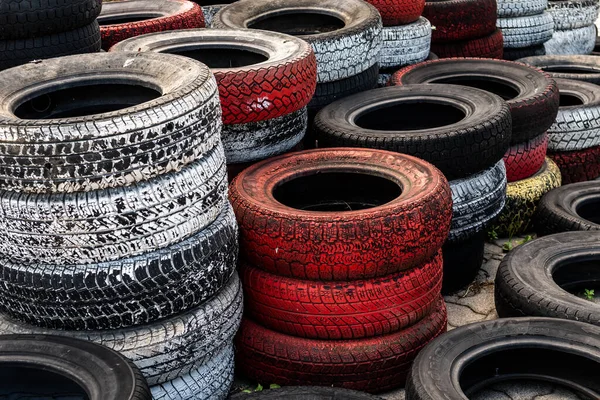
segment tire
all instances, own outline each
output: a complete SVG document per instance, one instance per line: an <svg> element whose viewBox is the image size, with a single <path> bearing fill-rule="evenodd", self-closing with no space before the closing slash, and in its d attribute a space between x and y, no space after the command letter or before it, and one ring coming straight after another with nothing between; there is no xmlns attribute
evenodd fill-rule
<svg viewBox="0 0 600 400"><path fill-rule="evenodd" d="M377 87L383 87L388 86L390 80L392 76L399 68L397 66L392 68L380 69L377 81ZM428 57L424 60L436 60L440 58L434 53L429 52ZM375 88L374 87L370 87L360 91L364 91Z"/></svg>
<svg viewBox="0 0 600 400"><path fill-rule="evenodd" d="M315 92L316 80L316 59L310 46L300 39L273 32L247 30L197 29L154 33L128 39L114 46L111 50L129 52L164 52L190 56L208 65L215 76L218 86L225 125L253 123L281 117L300 110L306 106ZM223 68L223 62L236 63L234 68ZM233 48L236 53L219 53L229 51ZM217 53L209 53L217 48Z"/></svg>
<svg viewBox="0 0 600 400"><path fill-rule="evenodd" d="M242 263L242 281L245 292L246 308L246 316L265 327L291 336L315 339L338 340L357 339L387 335L407 328L431 313L440 295L442 279L442 258L440 251L434 258L422 266L381 278L345 282L333 285L328 282L309 281L277 276Z"/></svg>
<svg viewBox="0 0 600 400"><path fill-rule="evenodd" d="M597 398L600 388L597 378L588 368L594 368L600 355L600 328L584 323L545 318L521 318L486 321L457 328L438 338L419 353L409 374L406 390L407 400L424 400L439 399L456 400L466 398L481 389L502 381L523 379L559 382L562 387L572 387L578 393L590 398ZM464 362L472 368L460 369ZM461 386L455 383L461 376Z"/></svg>
<svg viewBox="0 0 600 400"><path fill-rule="evenodd" d="M555 79L566 79L583 81L596 84L600 84L600 60L596 56L578 55L557 56L549 55L547 56L531 57L522 58L516 61L533 66L547 72Z"/></svg>
<svg viewBox="0 0 600 400"><path fill-rule="evenodd" d="M381 392L402 386L416 353L430 341L446 331L447 320L445 305L440 296L435 311L416 324L402 331L389 335L368 339L335 341L298 338L271 331L247 319L244 320L236 340L237 348L237 367L249 377L260 382L278 382L282 385L303 385L334 386L369 392Z"/></svg>
<svg viewBox="0 0 600 400"><path fill-rule="evenodd" d="M0 89L0 133L3 138L0 144L0 188L28 193L69 192L97 190L128 185L166 173L176 171L215 148L220 141L221 115L216 84L208 68L192 60L167 54L139 53L132 57L131 53L99 53L47 60L0 73L0 79L5 83ZM106 84L114 82L115 76L131 85L141 85L136 77L142 75L163 92L161 97L146 102L147 93L143 91L130 94L117 86L123 101L140 104L115 111L89 115L89 110L83 108L72 111L68 107L75 99L89 99L90 91L99 93L90 100L94 107L111 107L113 91L111 87L105 92L92 86L98 82ZM32 91L31 87L45 87L53 92L46 98L38 97L51 106L54 101L57 108L36 113L34 103L25 103L26 96L40 95L43 91ZM84 70L96 80L86 83L91 88L87 91L77 92L73 81ZM61 113L80 112L81 116L59 118ZM15 115L14 109L22 110L20 116ZM75 92L59 92L62 88Z"/></svg>
<svg viewBox="0 0 600 400"><path fill-rule="evenodd" d="M204 17L200 6L190 1L182 0L156 0L149 2L142 0L129 0L125 1L105 2L101 13L98 18L102 37L102 48L108 50L114 45L119 42L132 37L150 33L171 30L199 28L205 27ZM128 22L121 23L114 23L114 21L124 20Z"/></svg>
<svg viewBox="0 0 600 400"><path fill-rule="evenodd" d="M377 85L378 89L380 87L386 87L388 84L392 76L392 74L388 73L380 73L378 76Z"/></svg>
<svg viewBox="0 0 600 400"><path fill-rule="evenodd" d="M507 183L504 162L501 160L491 167L476 174L463 179L449 181L453 203L453 216L448 240L453 241L463 241L472 236L483 231L497 217L504 207Z"/></svg>
<svg viewBox="0 0 600 400"><path fill-rule="evenodd" d="M539 201L545 194L561 185L561 178L559 169L554 162L547 158L545 163L537 173L531 177L526 179L510 183L507 186L506 206L490 230L495 231L499 237L511 237L528 231L532 226L532 221L537 209Z"/></svg>
<svg viewBox="0 0 600 400"><path fill-rule="evenodd" d="M269 120L252 123L236 125L223 125L222 139L228 164L235 163L245 163L264 159L287 152L295 147L304 137L307 129L308 121L307 109L305 108L287 115Z"/></svg>
<svg viewBox="0 0 600 400"><path fill-rule="evenodd" d="M372 67L361 73L342 80L325 83L317 83L315 93L309 104L308 108L315 113L324 107L339 99L358 93L375 88L378 80L379 65L376 62Z"/></svg>
<svg viewBox="0 0 600 400"><path fill-rule="evenodd" d="M433 43L430 49L443 58L468 57L502 59L503 55L503 38L500 30L496 30L491 34L480 38L444 43Z"/></svg>
<svg viewBox="0 0 600 400"><path fill-rule="evenodd" d="M552 17L549 13L545 12L541 14L522 17L508 18L498 18L497 23L498 28L502 31L505 48L524 48L542 44L552 39L554 28L554 23Z"/></svg>
<svg viewBox="0 0 600 400"><path fill-rule="evenodd" d="M441 43L474 39L490 35L496 30L496 16L497 8L495 0L443 0L437 1L426 2L423 15L436 28L432 32L432 43L436 44Z"/></svg>
<svg viewBox="0 0 600 400"><path fill-rule="evenodd" d="M410 24L418 20L421 16L425 7L425 0L367 0L367 2L374 6L380 13L384 27L392 27Z"/></svg>
<svg viewBox="0 0 600 400"><path fill-rule="evenodd" d="M32 1L8 0L0 3L0 39L21 39L34 38L77 29L93 23L102 9L102 0L78 0L66 1L52 0L48 1L36 0Z"/></svg>
<svg viewBox="0 0 600 400"><path fill-rule="evenodd" d="M212 27L212 22L215 16L220 10L226 6L228 5L226 4L217 4L213 5L204 5L201 7L205 21L205 25L208 29Z"/></svg>
<svg viewBox="0 0 600 400"><path fill-rule="evenodd" d="M592 25L593 26L598 16L598 3L593 0L551 0L548 1L547 12L553 17L555 30L563 31L581 28Z"/></svg>
<svg viewBox="0 0 600 400"><path fill-rule="evenodd" d="M31 324L53 329L88 330L115 329L150 323L191 309L208 300L228 282L236 267L238 250L237 229L233 212L228 205L213 223L192 237L163 249L138 256L105 263L67 266L35 264L24 267L5 258L0 264L0 294L0 305L13 317Z"/></svg>
<svg viewBox="0 0 600 400"><path fill-rule="evenodd" d="M600 175L600 146L597 146L583 150L567 152L548 153L548 155L557 165L561 172L563 185L572 183L583 182L597 179Z"/></svg>
<svg viewBox="0 0 600 400"><path fill-rule="evenodd" d="M563 104L559 109L555 122L548 131L549 140L548 151L553 152L575 151L600 146L600 94L596 85L591 83L560 79L556 79L557 84L561 93L561 100Z"/></svg>
<svg viewBox="0 0 600 400"><path fill-rule="evenodd" d="M431 31L431 24L425 18L421 17L417 21L407 25L388 27L384 27L382 31L382 46L379 64L381 68L390 68L417 63L426 59L430 53Z"/></svg>
<svg viewBox="0 0 600 400"><path fill-rule="evenodd" d="M506 167L506 174L508 182L513 182L528 178L535 174L542 166L545 160L548 144L548 135L545 133L528 141L517 145L511 146L504 157L504 163Z"/></svg>
<svg viewBox="0 0 600 400"><path fill-rule="evenodd" d="M309 280L342 281L380 277L417 266L433 257L446 239L450 225L451 213L450 190L446 180L434 166L413 157L384 151L360 149L317 149L283 155L258 163L242 171L230 185L230 200L234 208L240 229L241 254L252 265L277 275ZM350 178L361 183L359 191L339 192ZM402 192L398 194L395 182L409 182ZM340 176L325 175L322 179L320 171L333 171L344 174ZM343 212L350 203L360 209L350 212ZM406 215L419 215L419 223L414 223ZM314 176L319 170L319 177L296 181L304 176ZM296 188L301 189L304 196L294 195ZM297 182L281 188L283 183L292 180ZM272 191L279 185L276 201ZM311 211L321 207L332 211ZM342 194L342 200L335 199L337 192Z"/></svg>
<svg viewBox="0 0 600 400"><path fill-rule="evenodd" d="M43 388L44 384L50 384L54 380L53 389L75 389L76 393L53 394L60 398L84 398L92 400L151 400L149 389L139 370L123 356L117 352L97 344L75 339L49 335L5 335L0 338L0 365L8 371L3 374L7 380L3 382L3 394L9 397L24 398L29 396L23 393L10 393L11 384L18 384L26 380L33 390ZM34 395L29 398L47 398L48 392L41 395ZM19 371L24 372L29 380L19 376Z"/></svg>
<svg viewBox="0 0 600 400"><path fill-rule="evenodd" d="M97 53L100 49L100 30L97 22L92 22L91 24L72 30L51 34L34 38L16 39L8 39L0 40L0 71L31 62L37 63L42 59L89 53Z"/></svg>
<svg viewBox="0 0 600 400"><path fill-rule="evenodd" d="M527 57L541 56L545 56L546 54L545 48L543 44L529 47L522 48L504 49L503 55L503 59L511 61L515 61L522 62L520 59Z"/></svg>
<svg viewBox="0 0 600 400"><path fill-rule="evenodd" d="M227 285L207 302L200 306L176 316L138 327L113 330L91 331L51 330L17 322L4 315L0 315L0 333L5 334L52 334L95 342L117 351L137 365L151 386L170 381L184 375L206 363L215 351L230 343L240 324L243 306L242 289L236 272Z"/></svg>
<svg viewBox="0 0 600 400"><path fill-rule="evenodd" d="M408 87L389 87L376 89L351 96L333 103L322 110L316 116L314 126L318 136L320 147L367 147L406 153L423 159L435 165L451 180L462 178L482 170L499 161L507 149L510 138L510 112L504 101L496 95L477 89L461 87L454 85L415 85ZM410 112L394 112L392 106L405 107L417 98L424 107ZM421 112L440 113L441 122L422 125ZM456 109L468 110L468 116L446 113L446 108L438 111L437 104ZM398 126L407 126L406 130L393 130ZM387 108L387 113L376 113L383 107ZM361 109L360 116L355 110Z"/></svg>
<svg viewBox="0 0 600 400"><path fill-rule="evenodd" d="M317 61L317 82L321 83L341 80L358 74L368 69L378 62L381 45L382 24L380 15L376 8L360 0L348 0L341 3L336 0L240 0L230 5L217 14L213 23L214 28L248 28L278 31L298 36L308 42L313 48ZM282 8L286 9L285 15L302 14L308 9L316 10L346 24L344 26L326 27L325 31L315 34L303 34L307 29L297 25L297 17L288 18L277 24L277 20L272 24L264 21L279 16Z"/></svg>
<svg viewBox="0 0 600 400"><path fill-rule="evenodd" d="M443 248L443 257L444 261L443 266L444 271L443 276L442 293L445 295L454 293L472 283L476 277L484 261L485 233L479 232L470 237L465 238L457 241L449 241L444 244Z"/></svg>
<svg viewBox="0 0 600 400"><path fill-rule="evenodd" d="M591 25L586 27L565 31L555 31L550 40L544 43L546 54L551 55L586 55L592 53L595 46L596 34L596 29L594 25Z"/></svg>
<svg viewBox="0 0 600 400"><path fill-rule="evenodd" d="M497 3L498 8L497 15L500 18L518 17L541 14L545 10L549 0L498 0Z"/></svg>
<svg viewBox="0 0 600 400"><path fill-rule="evenodd" d="M560 99L557 84L549 75L534 68L517 63L499 60L438 60L407 67L397 72L392 78L391 85L405 85L427 83L455 83L487 89L505 98L510 109L512 117L512 129L511 144L515 145L529 140L542 134L548 130L554 122L558 111ZM485 78L489 83L483 83L481 77ZM517 93L515 87L520 88Z"/></svg>
<svg viewBox="0 0 600 400"><path fill-rule="evenodd" d="M320 387L300 386L298 387L290 387L280 388L253 393L239 393L231 397L232 400L241 400L266 399L279 400L284 397L290 400L333 400L337 399L358 400L380 400L379 398L365 393L345 389L330 387Z"/></svg>

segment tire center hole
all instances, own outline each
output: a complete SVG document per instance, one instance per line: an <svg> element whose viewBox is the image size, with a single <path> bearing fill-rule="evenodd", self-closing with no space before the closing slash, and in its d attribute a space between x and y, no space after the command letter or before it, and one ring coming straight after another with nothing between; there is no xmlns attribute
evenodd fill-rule
<svg viewBox="0 0 600 400"><path fill-rule="evenodd" d="M595 258L592 256L586 256L582 257L574 257L567 262L560 262L554 268L552 275L554 282L564 290L574 295L596 303L600 305L600 258Z"/></svg>
<svg viewBox="0 0 600 400"><path fill-rule="evenodd" d="M587 199L578 203L575 208L575 213L582 218L586 220L596 224L600 224L600 198L593 198L591 199Z"/></svg>
<svg viewBox="0 0 600 400"><path fill-rule="evenodd" d="M164 15L157 13L149 13L144 13L117 14L113 15L100 15L97 19L100 26L112 25L139 22L156 18L162 17Z"/></svg>
<svg viewBox="0 0 600 400"><path fill-rule="evenodd" d="M563 73L580 74L595 74L600 73L600 70L596 69L592 67L578 66L545 66L540 69L549 72Z"/></svg>
<svg viewBox="0 0 600 400"><path fill-rule="evenodd" d="M399 197L402 192L401 185L391 180L377 176L359 172L322 172L293 178L276 186L273 192L274 198L279 202L289 207L301 210L327 212L336 212L363 210L383 205Z"/></svg>
<svg viewBox="0 0 600 400"><path fill-rule="evenodd" d="M295 11L276 12L267 14L256 19L247 24L247 28L273 31L293 35L313 35L322 33L335 31L344 28L345 22L338 18L331 15L308 11L294 10Z"/></svg>
<svg viewBox="0 0 600 400"><path fill-rule="evenodd" d="M210 68L234 68L252 65L267 61L269 58L261 54L247 50L243 50L234 48L225 48L195 47L193 48L188 47L184 48L178 48L165 50L164 52L183 56L202 62Z"/></svg>
<svg viewBox="0 0 600 400"><path fill-rule="evenodd" d="M458 77L454 77L435 79L428 83L445 84L450 84L466 86L481 89L499 96L505 100L510 100L519 96L520 92L516 87L505 81L500 79L495 79L487 77L471 76L462 76Z"/></svg>
<svg viewBox="0 0 600 400"><path fill-rule="evenodd" d="M88 396L83 388L74 381L64 376L54 372L30 366L26 366L11 364L3 364L0 368L0 398L34 399L45 400L61 399L78 400L89 400Z"/></svg>
<svg viewBox="0 0 600 400"><path fill-rule="evenodd" d="M559 106L562 107L574 106L579 105L583 105L584 103L579 97L561 92L560 95L560 101Z"/></svg>

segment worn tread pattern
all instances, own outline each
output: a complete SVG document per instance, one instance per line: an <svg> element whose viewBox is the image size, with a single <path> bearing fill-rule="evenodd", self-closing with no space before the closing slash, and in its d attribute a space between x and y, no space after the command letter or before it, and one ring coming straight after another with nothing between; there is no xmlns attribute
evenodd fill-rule
<svg viewBox="0 0 600 400"><path fill-rule="evenodd" d="M503 59L511 61L515 61L522 62L520 59L527 57L538 56L542 56L546 55L545 48L543 44L533 46L521 48L508 48L504 49Z"/></svg>
<svg viewBox="0 0 600 400"><path fill-rule="evenodd" d="M431 35L431 25L427 19L421 17L416 21L409 24L400 26L384 27L382 31L382 45L379 62L380 68L390 68L417 63L427 59L430 51Z"/></svg>
<svg viewBox="0 0 600 400"><path fill-rule="evenodd" d="M549 0L497 0L497 5L498 9L497 14L498 18L518 17L541 14L545 10Z"/></svg>
<svg viewBox="0 0 600 400"><path fill-rule="evenodd" d="M547 55L584 55L591 54L594 50L596 38L596 29L595 25L591 25L584 27L570 30L560 31L555 31L551 39L544 43L545 50Z"/></svg>
<svg viewBox="0 0 600 400"><path fill-rule="evenodd" d="M521 17L509 18L498 18L497 23L498 28L502 31L505 48L520 48L529 47L545 43L552 38L554 30L554 23L551 15L546 12L541 14Z"/></svg>
<svg viewBox="0 0 600 400"><path fill-rule="evenodd" d="M563 185L593 180L597 179L600 175L600 146L596 146L588 149L566 152L549 152L548 155L558 166L561 172Z"/></svg>
<svg viewBox="0 0 600 400"><path fill-rule="evenodd" d="M545 133L526 142L511 146L504 157L504 163L506 167L506 173L508 182L513 182L527 178L535 174L542 166L545 160L548 146L548 135Z"/></svg>
<svg viewBox="0 0 600 400"><path fill-rule="evenodd" d="M359 74L337 81L322 83L318 83L316 87L315 93L308 106L310 110L315 111L339 99L358 93L375 88L377 84L379 68L379 66L376 62L374 65Z"/></svg>
<svg viewBox="0 0 600 400"><path fill-rule="evenodd" d="M470 57L481 58L503 59L503 47L503 37L501 31L497 29L490 35L473 39L443 43L432 43L431 50L441 58Z"/></svg>
<svg viewBox="0 0 600 400"><path fill-rule="evenodd" d="M426 2L423 13L423 17L427 18L435 28L432 33L432 44L480 38L492 34L496 29L496 17L497 9L496 0L447 0L445 1L436 1Z"/></svg>
<svg viewBox="0 0 600 400"><path fill-rule="evenodd" d="M425 7L425 0L365 0L369 3L376 7L381 15L383 24L385 27L390 26L397 26L409 24L418 20L422 14Z"/></svg>
<svg viewBox="0 0 600 400"><path fill-rule="evenodd" d="M561 31L582 28L588 26L593 25L598 17L599 5L596 0L577 0L557 1L549 0L546 11L553 17L555 30L559 30Z"/></svg>

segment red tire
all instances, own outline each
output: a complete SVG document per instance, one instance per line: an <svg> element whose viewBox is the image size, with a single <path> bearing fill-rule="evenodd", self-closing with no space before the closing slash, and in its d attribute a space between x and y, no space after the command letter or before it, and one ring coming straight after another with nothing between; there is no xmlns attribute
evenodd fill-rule
<svg viewBox="0 0 600 400"><path fill-rule="evenodd" d="M396 26L409 24L417 20L423 13L425 6L425 0L365 0L369 3L376 7L381 15L383 24L385 26Z"/></svg>
<svg viewBox="0 0 600 400"><path fill-rule="evenodd" d="M416 324L394 334L367 339L353 340L317 340L294 337L269 330L247 319L243 320L236 339L237 351L236 365L249 377L264 384L332 386L371 392L382 392L403 386L412 363L419 351L432 340L446 331L447 323L446 307L440 295L433 312Z"/></svg>
<svg viewBox="0 0 600 400"><path fill-rule="evenodd" d="M260 324L276 331L294 336L318 339L355 339L385 335L398 331L416 323L430 313L441 292L442 276L442 256L440 251L430 262L416 268L380 278L331 284L327 282L301 280L273 275L256 268L244 266L242 277L244 285L247 315Z"/></svg>
<svg viewBox="0 0 600 400"><path fill-rule="evenodd" d="M531 177L541 168L545 160L548 144L548 135L545 133L528 141L517 145L511 146L504 157L504 161L506 168L508 182L513 182Z"/></svg>
<svg viewBox="0 0 600 400"><path fill-rule="evenodd" d="M446 179L436 167L422 160L403 154L379 150L339 148L310 150L278 156L256 164L242 171L230 185L230 196L240 228L241 253L250 264L277 275L312 280L355 280L384 276L422 264L433 257L447 238L452 213L450 189Z"/></svg>
<svg viewBox="0 0 600 400"><path fill-rule="evenodd" d="M487 35L483 37L474 39L444 43L431 44L431 50L441 58L467 57L482 58L502 59L504 50L503 47L503 37L500 30L496 30L491 35Z"/></svg>
<svg viewBox="0 0 600 400"><path fill-rule="evenodd" d="M434 1L426 2L425 7L423 12L423 16L428 19L435 28L432 32L432 43L439 43L479 38L492 34L496 29L496 23L497 5L496 0L438 0Z"/></svg>
<svg viewBox="0 0 600 400"><path fill-rule="evenodd" d="M548 153L548 155L558 166L561 172L563 185L572 183L583 182L597 179L600 175L600 146L583 150L567 152L553 153Z"/></svg>
<svg viewBox="0 0 600 400"><path fill-rule="evenodd" d="M107 50L115 44L128 38L154 32L182 29L201 28L205 26L204 16L199 5L187 0L127 0L129 1L105 2L98 20L100 26L103 50ZM141 16L138 21L119 23L112 23L110 21L131 20L130 14ZM143 19L146 14L150 19ZM155 15L163 15L158 17Z"/></svg>

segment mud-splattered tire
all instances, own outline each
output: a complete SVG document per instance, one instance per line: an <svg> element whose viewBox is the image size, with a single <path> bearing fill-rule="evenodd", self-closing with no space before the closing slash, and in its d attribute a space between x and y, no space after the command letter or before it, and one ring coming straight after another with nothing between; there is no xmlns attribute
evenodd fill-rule
<svg viewBox="0 0 600 400"><path fill-rule="evenodd" d="M548 153L548 157L552 159L556 163L560 170L563 184L567 184L594 180L600 177L600 146L597 146L583 150L567 152L552 152Z"/></svg>
<svg viewBox="0 0 600 400"><path fill-rule="evenodd" d="M496 30L492 34L482 37L473 39L443 43L432 43L431 50L441 58L467 57L482 58L502 59L504 50L503 47L503 38L500 30Z"/></svg>
<svg viewBox="0 0 600 400"><path fill-rule="evenodd" d="M542 166L545 160L548 146L548 137L546 133L545 133L526 142L512 146L508 150L504 157L504 163L506 167L506 173L508 182L512 182L524 179L529 177L536 173Z"/></svg>
<svg viewBox="0 0 600 400"><path fill-rule="evenodd" d="M425 5L425 0L365 0L369 3L376 7L381 15L382 21L384 26L397 26L409 24L419 19L423 12Z"/></svg>
<svg viewBox="0 0 600 400"><path fill-rule="evenodd" d="M407 25L388 27L384 27L382 31L382 47L379 62L380 68L389 68L402 66L417 63L426 59L430 53L431 31L431 25L427 19L420 17L418 20Z"/></svg>
<svg viewBox="0 0 600 400"><path fill-rule="evenodd" d="M442 0L436 1L426 2L423 14L423 17L427 18L435 28L432 34L432 43L439 43L473 39L489 35L496 30L496 18L497 6L495 0Z"/></svg>
<svg viewBox="0 0 600 400"><path fill-rule="evenodd" d="M600 71L600 58L596 56L580 55L545 55L547 56L529 57L524 57L516 61L530 65L545 71L556 79L566 79L583 81L596 84L600 84L600 74L595 71Z"/></svg>
<svg viewBox="0 0 600 400"><path fill-rule="evenodd" d="M498 28L502 31L505 48L520 48L529 47L545 43L552 38L554 30L554 23L551 15L545 12L541 14L511 18L498 18L497 23Z"/></svg>

